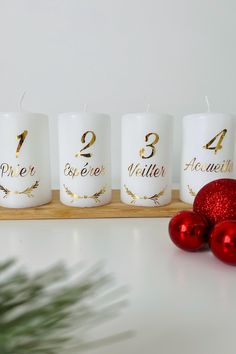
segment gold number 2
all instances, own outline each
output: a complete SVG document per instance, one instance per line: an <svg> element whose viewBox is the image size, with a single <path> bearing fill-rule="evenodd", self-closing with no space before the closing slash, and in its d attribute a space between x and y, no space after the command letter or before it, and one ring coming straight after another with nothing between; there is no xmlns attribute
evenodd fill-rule
<svg viewBox="0 0 236 354"><path fill-rule="evenodd" d="M23 133L20 134L16 137L19 141L16 151L16 158L18 158L20 151L21 148L25 140L28 133L28 131L26 130L24 130Z"/></svg>
<svg viewBox="0 0 236 354"><path fill-rule="evenodd" d="M96 140L96 136L94 132L92 131L87 131L82 135L81 140L82 141L80 142L85 143L87 134L91 134L92 135L90 140L80 151L75 154L75 157L84 157L89 158L93 155L90 153L84 153L84 151L93 145Z"/></svg>
<svg viewBox="0 0 236 354"><path fill-rule="evenodd" d="M211 150L214 150L215 154L221 149L222 149L223 145L222 147L222 142L227 132L227 129L224 129L220 132L214 137L205 145L204 144L203 148ZM219 139L216 145L215 146L211 146L218 137L219 137Z"/></svg>
<svg viewBox="0 0 236 354"><path fill-rule="evenodd" d="M145 137L145 142L148 142L150 137L153 136L154 138L152 142L148 144L146 144L146 148L147 147L151 148L150 154L146 156L145 155L145 148L141 148L139 152L140 157L144 159L146 159L150 158L156 154L156 147L153 145L156 145L158 143L159 139L159 135L157 133L151 132L152 133L148 133Z"/></svg>

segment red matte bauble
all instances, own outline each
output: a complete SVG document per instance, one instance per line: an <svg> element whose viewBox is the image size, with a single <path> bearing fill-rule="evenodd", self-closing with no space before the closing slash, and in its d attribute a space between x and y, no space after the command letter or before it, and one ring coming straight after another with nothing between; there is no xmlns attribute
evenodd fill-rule
<svg viewBox="0 0 236 354"><path fill-rule="evenodd" d="M205 216L212 225L224 220L236 219L236 179L219 179L209 183L202 187L196 196L194 202L193 207L193 211L200 214Z"/></svg>
<svg viewBox="0 0 236 354"><path fill-rule="evenodd" d="M175 245L184 250L189 251L196 251L201 249L205 247L207 243L207 237L209 226L207 220L202 216L191 211L182 211L177 214L170 220L169 227L169 232L171 240L175 243Z"/></svg>
<svg viewBox="0 0 236 354"><path fill-rule="evenodd" d="M228 220L219 223L215 225L211 232L209 242L210 247L214 255L222 261L232 265L236 265L236 220Z"/></svg>

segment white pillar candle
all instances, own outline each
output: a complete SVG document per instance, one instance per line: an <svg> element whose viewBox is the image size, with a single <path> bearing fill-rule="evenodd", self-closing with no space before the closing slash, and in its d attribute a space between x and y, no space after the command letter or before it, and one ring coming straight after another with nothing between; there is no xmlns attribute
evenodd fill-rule
<svg viewBox="0 0 236 354"><path fill-rule="evenodd" d="M196 114L188 115L183 118L182 160L181 163L181 176L180 197L182 201L192 204L197 193L204 185L211 181L222 178L233 178L234 162L234 139L235 135L234 120L234 116L227 114L209 113Z"/></svg>
<svg viewBox="0 0 236 354"><path fill-rule="evenodd" d="M122 202L132 205L153 207L168 204L171 200L171 157L172 135L172 116L164 114L138 113L136 114L127 114L122 117L122 144L121 189L121 198Z"/></svg>
<svg viewBox="0 0 236 354"><path fill-rule="evenodd" d="M76 207L92 207L104 205L111 201L111 182L110 149L110 117L104 114L88 113L64 113L59 116L59 155L60 177L60 201L64 204Z"/></svg>
<svg viewBox="0 0 236 354"><path fill-rule="evenodd" d="M28 113L0 113L0 129L1 133L0 146L0 205L5 207L14 208L22 208L38 206L50 202L52 197L51 189L49 151L49 138L48 117L42 114Z"/></svg>

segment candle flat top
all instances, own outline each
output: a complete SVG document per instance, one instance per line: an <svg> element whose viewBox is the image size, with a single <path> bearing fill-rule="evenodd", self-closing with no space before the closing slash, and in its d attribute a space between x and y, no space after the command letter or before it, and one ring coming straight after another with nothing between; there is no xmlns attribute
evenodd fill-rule
<svg viewBox="0 0 236 354"><path fill-rule="evenodd" d="M58 116L58 118L63 118L67 119L72 118L80 118L85 119L89 117L93 117L97 119L100 118L110 118L110 116L109 115L105 113L87 112L63 112L65 113L60 113Z"/></svg>
<svg viewBox="0 0 236 354"><path fill-rule="evenodd" d="M159 113L145 112L138 112L136 113L128 113L123 115L122 118L122 119L126 120L127 119L133 120L134 119L140 119L144 120L153 119L168 119L170 120L174 117L171 115L166 113L162 113L158 114Z"/></svg>
<svg viewBox="0 0 236 354"><path fill-rule="evenodd" d="M18 117L16 118L24 117L28 117L32 119L33 118L37 118L44 119L49 117L46 114L42 113L27 112L23 111L22 112L18 111L19 112L0 112L0 118L8 118Z"/></svg>
<svg viewBox="0 0 236 354"><path fill-rule="evenodd" d="M217 117L235 117L234 115L229 113L211 112L203 112L201 113L196 113L185 115L183 118L187 120L188 119L203 119L207 117L210 118L215 119Z"/></svg>

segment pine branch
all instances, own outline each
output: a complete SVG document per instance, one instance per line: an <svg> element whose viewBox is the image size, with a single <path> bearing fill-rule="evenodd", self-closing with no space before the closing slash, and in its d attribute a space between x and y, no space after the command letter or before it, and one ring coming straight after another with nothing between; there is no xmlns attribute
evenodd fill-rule
<svg viewBox="0 0 236 354"><path fill-rule="evenodd" d="M47 271L32 276L24 272L15 269L16 263L11 260L4 263L0 263L0 354L60 354L65 353L67 347L71 346L73 347L82 348L90 344L85 341L83 337L84 332L103 321L108 319L119 313L121 308L125 307L125 301L121 298L121 294L111 291L111 278L102 274L100 268L86 273L81 272L75 275L70 273L64 266L60 265L54 267ZM103 296L105 290L112 295L109 303L102 307L98 307L96 303L98 298Z"/></svg>

